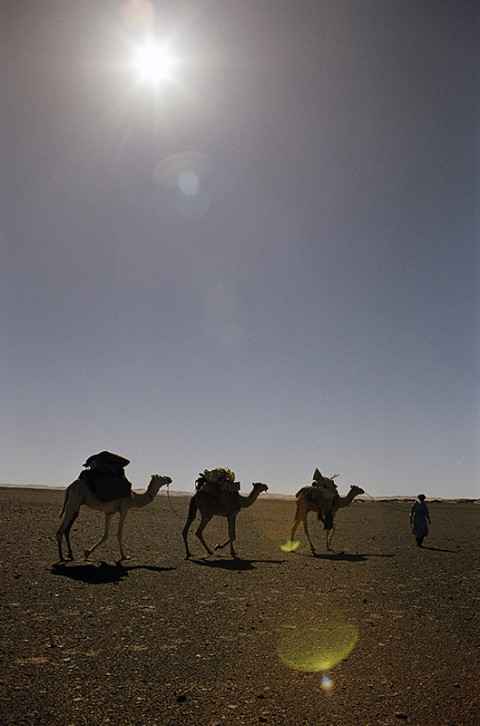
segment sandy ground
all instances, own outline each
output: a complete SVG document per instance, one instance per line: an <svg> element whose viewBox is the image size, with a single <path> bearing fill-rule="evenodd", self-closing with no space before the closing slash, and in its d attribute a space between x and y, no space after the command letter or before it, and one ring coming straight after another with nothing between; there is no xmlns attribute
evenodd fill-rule
<svg viewBox="0 0 480 726"><path fill-rule="evenodd" d="M128 514L123 544L132 558L119 566L117 544L114 536L85 563L80 553L102 534L103 515L83 508L71 535L76 561L57 567L56 530L63 491L4 489L0 490L1 550L1 616L0 723L17 725L48 724L159 724L290 724L361 725L476 726L480 721L479 678L479 506L471 503L431 503L432 528L424 549L417 549L409 532L407 502L356 502L338 513L333 553L325 553L323 535L312 514L310 529L319 554L313 557L302 532L297 551L286 554L279 546L288 539L295 503L264 495L238 518L237 561L226 553L204 558L201 547L191 530L192 561L185 561L181 533L187 510L188 498L159 496L150 507ZM206 538L212 545L225 538L226 522L217 518L207 527ZM326 670L298 670L304 666Z"/></svg>

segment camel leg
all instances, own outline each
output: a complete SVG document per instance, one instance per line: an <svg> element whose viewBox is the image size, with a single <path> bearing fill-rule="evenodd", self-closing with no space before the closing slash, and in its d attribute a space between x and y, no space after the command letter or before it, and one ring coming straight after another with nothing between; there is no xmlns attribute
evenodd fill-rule
<svg viewBox="0 0 480 726"><path fill-rule="evenodd" d="M303 499L298 499L297 501L295 517L291 532L290 540L293 541L297 530L302 521L304 526L304 531L309 543L311 548L312 554L316 554L310 537L307 523L308 515L308 511L305 503Z"/></svg>
<svg viewBox="0 0 480 726"><path fill-rule="evenodd" d="M119 545L120 553L121 557L121 561L129 559L125 554L123 549L122 542L123 530L124 524L128 510L121 509L119 517L119 523L117 533L117 537Z"/></svg>
<svg viewBox="0 0 480 726"><path fill-rule="evenodd" d="M189 510L186 523L182 532L182 534L184 541L186 553L186 559L188 559L191 555L188 545L188 534L190 527L196 516L197 508L196 500L194 495L190 501Z"/></svg>
<svg viewBox="0 0 480 726"><path fill-rule="evenodd" d="M196 535L206 550L208 554L213 554L207 545L203 537L203 532L206 526L212 517L202 516L201 521L199 527L197 528Z"/></svg>
<svg viewBox="0 0 480 726"><path fill-rule="evenodd" d="M307 522L307 518L308 512L302 513L298 505L297 506L297 510L295 518L291 531L290 540L293 542L297 530L301 522L303 521L304 529L305 534L307 538L311 548L312 554L316 554L313 544L310 537Z"/></svg>
<svg viewBox="0 0 480 726"><path fill-rule="evenodd" d="M184 541L186 553L186 559L188 559L191 555L191 553L188 546L188 540L187 540L189 528L190 528L191 522L187 520L187 522L182 532L182 534Z"/></svg>
<svg viewBox="0 0 480 726"><path fill-rule="evenodd" d="M104 532L102 536L98 542L88 549L85 549L84 554L84 558L87 559L97 548L100 545L108 539L109 530L111 518L114 515L106 513L105 516L105 525Z"/></svg>
<svg viewBox="0 0 480 726"><path fill-rule="evenodd" d="M291 530L290 540L293 541L297 530L301 522L301 517L296 517Z"/></svg>
<svg viewBox="0 0 480 726"><path fill-rule="evenodd" d="M331 527L333 528L326 530L326 548L328 551L332 551L331 543L332 543L333 536L334 532L334 526Z"/></svg>
<svg viewBox="0 0 480 726"><path fill-rule="evenodd" d="M57 540L59 556L59 561L62 562L74 559L70 543L70 531L72 526L78 515L78 511L76 512L67 512L57 532ZM67 558L63 558L62 545L62 539L64 535L68 551Z"/></svg>
<svg viewBox="0 0 480 726"><path fill-rule="evenodd" d="M236 538L236 516L228 517L228 525L230 544L230 548L231 556L235 558L237 557L234 547L234 543Z"/></svg>
<svg viewBox="0 0 480 726"><path fill-rule="evenodd" d="M222 544L219 543L215 545L214 550L216 551L225 548L230 542L230 537Z"/></svg>
<svg viewBox="0 0 480 726"><path fill-rule="evenodd" d="M67 560L73 560L74 558L70 542L70 532L73 525L78 516L78 512L73 515L73 516L64 533L65 539L67 546L68 551L68 555Z"/></svg>
<svg viewBox="0 0 480 726"><path fill-rule="evenodd" d="M232 557L237 557L234 547L233 543L236 538L236 525L235 527L236 520L236 516L232 517L228 517L228 532L229 536L226 542L222 544L217 544L215 547L215 551L223 548L230 544L230 549Z"/></svg>
<svg viewBox="0 0 480 726"><path fill-rule="evenodd" d="M300 509L301 500L297 499L296 504L295 519L292 527L291 532L290 540L293 541L297 530L303 517L302 516L301 507Z"/></svg>
<svg viewBox="0 0 480 726"><path fill-rule="evenodd" d="M307 520L308 518L309 517L305 516L304 523L304 531L310 545L312 553L314 556L316 553L313 544L311 540L308 528Z"/></svg>
<svg viewBox="0 0 480 726"><path fill-rule="evenodd" d="M64 562L65 560L63 556L62 547L62 541L64 532L63 527L63 522L62 524L57 531L56 535L57 539L57 543L59 556L59 560L60 562Z"/></svg>

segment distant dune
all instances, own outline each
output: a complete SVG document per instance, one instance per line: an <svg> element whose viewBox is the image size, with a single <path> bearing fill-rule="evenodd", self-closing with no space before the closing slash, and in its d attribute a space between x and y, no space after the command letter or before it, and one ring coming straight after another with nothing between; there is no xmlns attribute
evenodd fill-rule
<svg viewBox="0 0 480 726"><path fill-rule="evenodd" d="M416 493L415 495L401 495L372 497L368 496L360 496L356 498L356 502L367 502L371 501L380 502L395 502L414 501L417 497ZM63 486L54 486L30 484L23 485L3 483L0 488L15 488L24 490L29 489L38 489L48 491L62 491L67 487ZM480 504L480 498L436 498L428 498L427 502L469 503ZM192 491L170 489L170 490L161 489L157 496L164 497L191 497L194 491L192 487ZM269 492L260 496L263 498L268 497L278 500L295 501L295 494L288 494ZM133 491L144 491L145 488L138 488L134 487ZM247 492L241 490L242 495Z"/></svg>

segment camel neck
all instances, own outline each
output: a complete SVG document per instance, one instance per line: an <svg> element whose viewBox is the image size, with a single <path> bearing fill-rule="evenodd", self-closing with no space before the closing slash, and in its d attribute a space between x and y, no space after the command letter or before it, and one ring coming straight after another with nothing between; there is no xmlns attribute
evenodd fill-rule
<svg viewBox="0 0 480 726"><path fill-rule="evenodd" d="M247 507L254 503L258 497L260 493L260 490L255 488L246 496L241 498L242 505L243 507Z"/></svg>

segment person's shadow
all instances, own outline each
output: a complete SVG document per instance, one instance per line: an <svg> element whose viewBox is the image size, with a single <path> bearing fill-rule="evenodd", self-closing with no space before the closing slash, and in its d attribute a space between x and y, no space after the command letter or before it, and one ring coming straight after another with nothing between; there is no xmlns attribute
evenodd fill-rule
<svg viewBox="0 0 480 726"><path fill-rule="evenodd" d="M421 544L421 549L429 550L433 551L451 553L457 554L460 550L456 549L456 550L441 548L425 545Z"/></svg>
<svg viewBox="0 0 480 726"><path fill-rule="evenodd" d="M362 553L350 554L343 551L333 551L326 553L318 553L316 552L313 554L309 552L295 553L296 557L312 558L314 559L335 561L356 562L364 562L371 558L391 558L395 556L392 554L368 553Z"/></svg>
<svg viewBox="0 0 480 726"><path fill-rule="evenodd" d="M190 559L189 561L197 565L207 567L232 571L245 571L257 569L254 563L260 563L281 564L285 560L256 560L244 559L237 557L230 559L222 559L210 560L205 558L199 559Z"/></svg>
<svg viewBox="0 0 480 726"><path fill-rule="evenodd" d="M93 584L117 583L129 576L130 571L141 569L153 571L158 573L174 569L171 567L161 567L138 565L127 566L119 561L113 565L103 561L98 565L91 563L80 565L69 566L64 563L58 563L52 566L51 573L56 576L61 576L73 580Z"/></svg>

